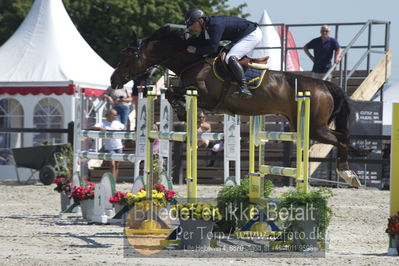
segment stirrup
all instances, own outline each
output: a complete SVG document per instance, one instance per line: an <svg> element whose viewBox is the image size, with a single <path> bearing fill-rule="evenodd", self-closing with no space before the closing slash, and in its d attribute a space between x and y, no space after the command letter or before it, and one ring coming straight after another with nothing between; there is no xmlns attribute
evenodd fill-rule
<svg viewBox="0 0 399 266"><path fill-rule="evenodd" d="M248 99L252 98L252 93L249 92L249 91L246 93L241 90L240 90L233 92L232 96L235 98L240 99Z"/></svg>

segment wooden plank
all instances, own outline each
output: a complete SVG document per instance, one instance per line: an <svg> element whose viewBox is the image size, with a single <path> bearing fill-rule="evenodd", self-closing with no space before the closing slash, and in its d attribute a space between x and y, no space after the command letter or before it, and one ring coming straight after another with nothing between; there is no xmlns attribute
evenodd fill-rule
<svg viewBox="0 0 399 266"><path fill-rule="evenodd" d="M356 100L360 100L367 101L372 99L375 94L387 80L391 74L391 70L392 52L390 49L386 54L380 61L374 69L363 82L356 91L352 94L351 99Z"/></svg>
<svg viewBox="0 0 399 266"><path fill-rule="evenodd" d="M377 65L374 69L353 94L350 99L357 100L371 100L380 87L385 83L391 73L391 64L392 52L390 49ZM315 144L309 149L310 157L321 158L325 158L329 153L333 147L332 145L322 144ZM322 162L310 162L310 167L309 172L311 176L321 163Z"/></svg>

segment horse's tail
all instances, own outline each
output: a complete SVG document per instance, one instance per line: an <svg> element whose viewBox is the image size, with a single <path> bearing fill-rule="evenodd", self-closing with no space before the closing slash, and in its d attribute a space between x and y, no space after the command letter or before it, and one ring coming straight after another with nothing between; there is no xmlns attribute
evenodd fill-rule
<svg viewBox="0 0 399 266"><path fill-rule="evenodd" d="M342 133L344 137L343 141L347 144L349 143L349 116L351 111L350 109L349 100L346 94L341 87L338 86L333 83L329 82L324 82L330 92L333 98L334 102L334 108L332 113L329 119L329 123L335 120L335 125L336 131Z"/></svg>
<svg viewBox="0 0 399 266"><path fill-rule="evenodd" d="M334 108L332 113L329 119L329 123L335 120L335 127L337 132L341 133L339 139L348 146L348 151L351 156L366 156L372 151L369 149L360 149L350 145L349 140L349 117L351 110L349 103L349 100L346 94L342 88L330 82L326 82L325 84L329 90L334 100Z"/></svg>

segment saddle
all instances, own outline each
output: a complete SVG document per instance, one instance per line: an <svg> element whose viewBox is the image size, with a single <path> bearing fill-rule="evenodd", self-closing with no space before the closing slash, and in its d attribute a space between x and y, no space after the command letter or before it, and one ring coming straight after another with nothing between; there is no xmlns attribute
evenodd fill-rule
<svg viewBox="0 0 399 266"><path fill-rule="evenodd" d="M239 62L243 67L245 73L247 84L249 89L255 89L259 87L264 77L268 67L266 64L270 56L268 56L261 58L254 58L246 57L242 58ZM230 74L230 70L228 66L225 62L225 57L228 52L224 48L218 55L218 56L214 58L210 64L212 65L212 69L215 76L221 81L225 82Z"/></svg>
<svg viewBox="0 0 399 266"><path fill-rule="evenodd" d="M239 60L239 63L244 67L248 67L258 69L266 69L268 68L267 64L268 62L269 56L258 58L251 58L247 56L244 56L243 58ZM222 50L219 55L220 58L222 62L225 62L225 58L228 52L229 51L223 50ZM225 67L227 68L227 64Z"/></svg>

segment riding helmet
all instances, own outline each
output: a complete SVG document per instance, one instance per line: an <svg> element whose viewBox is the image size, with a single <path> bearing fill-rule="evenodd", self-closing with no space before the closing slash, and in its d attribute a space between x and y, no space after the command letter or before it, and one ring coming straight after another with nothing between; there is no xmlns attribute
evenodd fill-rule
<svg viewBox="0 0 399 266"><path fill-rule="evenodd" d="M197 8L193 8L189 10L188 10L185 15L185 22L187 27L189 27L196 22L201 18L205 18L206 16L204 12L201 9Z"/></svg>

